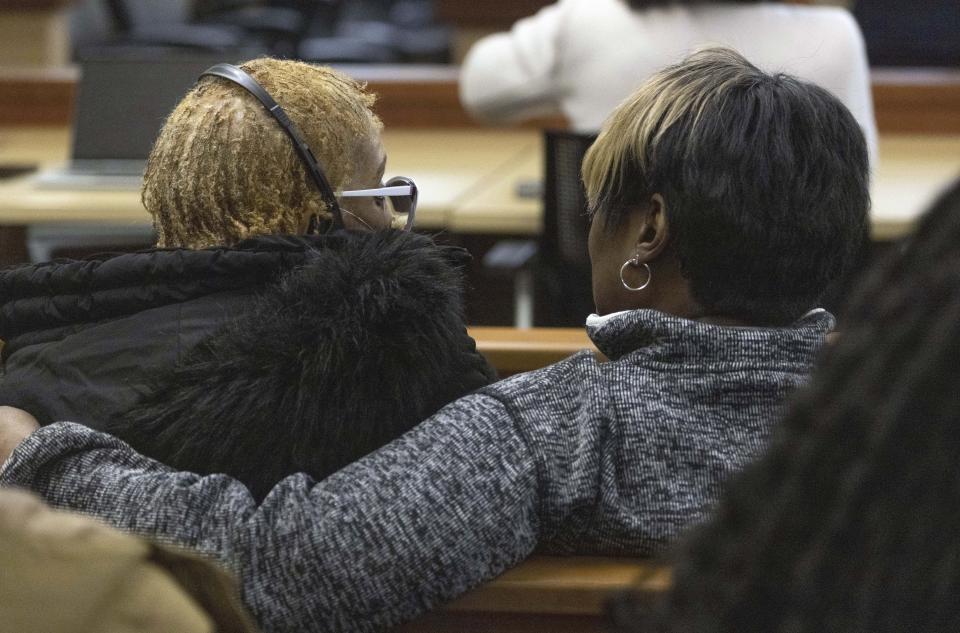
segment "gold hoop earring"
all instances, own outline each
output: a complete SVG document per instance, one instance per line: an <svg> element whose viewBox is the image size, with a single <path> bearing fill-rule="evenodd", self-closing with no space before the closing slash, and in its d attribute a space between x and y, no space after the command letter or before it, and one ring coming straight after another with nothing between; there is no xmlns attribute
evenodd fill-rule
<svg viewBox="0 0 960 633"><path fill-rule="evenodd" d="M635 292L641 291L648 287L652 280L652 273L651 269L647 263L640 264L639 260L636 257L632 259L629 259L621 266L619 276L621 282L624 288L630 291ZM647 278L644 283L636 287L630 286L624 278L624 272L628 266L641 266L646 270Z"/></svg>

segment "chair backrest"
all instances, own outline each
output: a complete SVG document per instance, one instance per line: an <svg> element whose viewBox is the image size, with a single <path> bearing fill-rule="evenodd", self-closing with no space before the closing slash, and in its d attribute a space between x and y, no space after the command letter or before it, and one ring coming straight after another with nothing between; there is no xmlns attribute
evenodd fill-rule
<svg viewBox="0 0 960 633"><path fill-rule="evenodd" d="M544 228L542 242L542 249L548 258L555 258L563 263L589 267L589 257L587 247L589 228L586 197L580 176L581 163L586 152L595 139L596 135L565 131L548 131L545 136Z"/></svg>

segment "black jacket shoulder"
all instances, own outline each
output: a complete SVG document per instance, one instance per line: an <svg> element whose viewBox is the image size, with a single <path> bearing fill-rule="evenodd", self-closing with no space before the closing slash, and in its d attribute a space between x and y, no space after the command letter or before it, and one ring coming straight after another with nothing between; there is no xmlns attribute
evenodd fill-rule
<svg viewBox="0 0 960 633"><path fill-rule="evenodd" d="M130 442L135 448L177 468L203 473L225 472L243 481L260 497L287 474L304 471L319 479L405 432L449 402L490 382L495 375L466 332L463 310L463 265L469 257L462 249L435 245L430 238L398 231L346 236L308 253L303 262L266 288L246 309L197 346L171 373L158 378L159 386L147 400L111 420L107 430Z"/></svg>

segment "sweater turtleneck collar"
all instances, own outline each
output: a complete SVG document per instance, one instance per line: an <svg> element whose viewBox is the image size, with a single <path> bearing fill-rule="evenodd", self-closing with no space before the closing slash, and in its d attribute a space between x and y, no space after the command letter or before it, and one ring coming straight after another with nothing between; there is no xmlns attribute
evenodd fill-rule
<svg viewBox="0 0 960 633"><path fill-rule="evenodd" d="M727 349L737 348L739 361L749 360L767 361L774 355L786 354L790 356L815 353L835 324L834 317L828 311L820 309L812 310L790 325L781 327L722 326L682 318L653 310L644 309L619 312L602 316L592 315L587 319L586 327L588 334L598 349L610 359L615 360L638 350L657 356L662 360L701 358L705 360L722 360Z"/></svg>

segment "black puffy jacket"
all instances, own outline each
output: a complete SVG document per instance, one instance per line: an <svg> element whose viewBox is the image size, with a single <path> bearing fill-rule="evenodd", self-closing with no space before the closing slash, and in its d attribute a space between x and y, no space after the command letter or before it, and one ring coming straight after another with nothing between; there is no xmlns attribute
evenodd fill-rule
<svg viewBox="0 0 960 633"><path fill-rule="evenodd" d="M0 403L26 408L44 423L67 419L116 434L144 453L177 468L203 473L224 472L242 480L261 497L282 477L301 470L319 479L389 441L454 399L490 382L494 374L467 334L462 309L462 267L469 257L462 249L438 246L424 236L393 231L374 233L341 232L319 237L274 236L250 239L234 247L198 250L162 249L76 261L61 261L10 269L0 273L0 339L4 340Z"/></svg>

